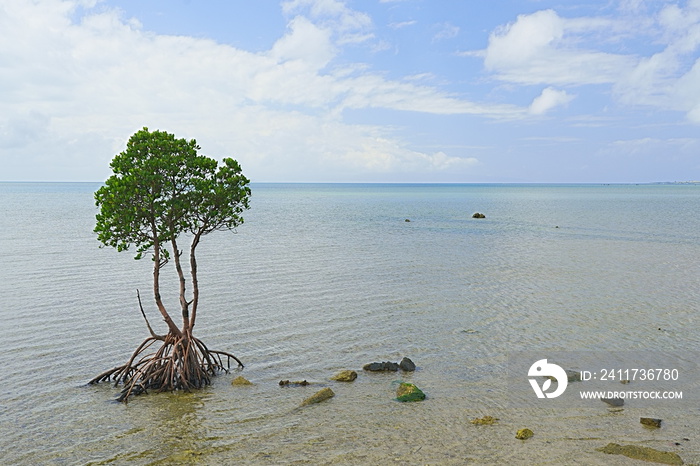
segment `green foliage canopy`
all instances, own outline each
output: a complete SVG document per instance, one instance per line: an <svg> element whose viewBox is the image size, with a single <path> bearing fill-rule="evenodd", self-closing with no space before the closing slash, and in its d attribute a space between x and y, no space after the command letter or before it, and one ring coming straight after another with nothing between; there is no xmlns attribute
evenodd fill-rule
<svg viewBox="0 0 700 466"><path fill-rule="evenodd" d="M240 164L231 158L224 159L220 167L216 160L196 153L200 149L195 140L176 139L174 135L163 131L150 131L144 127L129 139L126 150L115 156L110 165L113 174L95 194L95 201L100 210L96 217L97 222L94 230L102 244L124 251L136 246L137 250L135 258L140 259L149 249L158 248L167 258L168 252L163 246L183 233L192 233L196 246L201 236L217 230L233 229L244 221L241 213L249 207L250 188L248 179L242 174Z"/></svg>

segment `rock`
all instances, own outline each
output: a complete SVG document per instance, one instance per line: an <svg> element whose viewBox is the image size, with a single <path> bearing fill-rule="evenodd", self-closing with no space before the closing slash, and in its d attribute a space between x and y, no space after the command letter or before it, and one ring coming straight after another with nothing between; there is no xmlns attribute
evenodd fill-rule
<svg viewBox="0 0 700 466"><path fill-rule="evenodd" d="M385 371L392 371L396 372L399 368L399 364L392 362L373 362L363 366L363 370L376 372Z"/></svg>
<svg viewBox="0 0 700 466"><path fill-rule="evenodd" d="M533 431L527 428L524 428L517 431L515 438L521 440L526 440L534 436L534 435Z"/></svg>
<svg viewBox="0 0 700 466"><path fill-rule="evenodd" d="M624 400L621 398L601 398L601 400L611 406L616 407L620 407L624 405Z"/></svg>
<svg viewBox="0 0 700 466"><path fill-rule="evenodd" d="M411 222L411 220L407 218L408 219L403 220L406 222Z"/></svg>
<svg viewBox="0 0 700 466"><path fill-rule="evenodd" d="M355 371L351 370L343 370L331 378L331 380L343 382L350 382L354 381L357 377L357 373Z"/></svg>
<svg viewBox="0 0 700 466"><path fill-rule="evenodd" d="M305 380L299 381L281 380L279 383L280 386L290 386L288 385L297 386L305 386L310 384Z"/></svg>
<svg viewBox="0 0 700 466"><path fill-rule="evenodd" d="M662 421L661 419L651 418L641 417L640 419L640 423L647 426L651 427L660 428L661 426Z"/></svg>
<svg viewBox="0 0 700 466"><path fill-rule="evenodd" d="M670 465L682 465L684 463L680 456L676 453L657 450L650 447L646 447L633 445L621 445L613 443L609 444L595 450L608 454L613 454L622 455L634 459Z"/></svg>
<svg viewBox="0 0 700 466"><path fill-rule="evenodd" d="M581 373L578 371L566 369L565 372L567 376L567 381L570 382L574 382L581 381ZM552 376L547 376L547 378L553 381L556 381L556 377Z"/></svg>
<svg viewBox="0 0 700 466"><path fill-rule="evenodd" d="M230 383L235 386L240 386L253 385L252 382L251 382L244 377L242 376L238 376Z"/></svg>
<svg viewBox="0 0 700 466"><path fill-rule="evenodd" d="M335 395L331 388L327 387L320 390L310 397L306 399L302 402L301 406L304 406L312 404L319 403L328 399Z"/></svg>
<svg viewBox="0 0 700 466"><path fill-rule="evenodd" d="M491 416L485 416L481 418L477 418L470 421L472 424L479 425L491 425L495 424L498 419Z"/></svg>
<svg viewBox="0 0 700 466"><path fill-rule="evenodd" d="M404 357L399 363L399 367L401 370L410 372L415 371L416 367L412 360L408 357Z"/></svg>
<svg viewBox="0 0 700 466"><path fill-rule="evenodd" d="M485 214L484 214L477 212L472 215L472 218L479 219L481 219L486 218Z"/></svg>
<svg viewBox="0 0 700 466"><path fill-rule="evenodd" d="M397 400L402 402L423 401L426 397L423 391L421 390L415 385L411 383L402 382L399 386L397 390Z"/></svg>

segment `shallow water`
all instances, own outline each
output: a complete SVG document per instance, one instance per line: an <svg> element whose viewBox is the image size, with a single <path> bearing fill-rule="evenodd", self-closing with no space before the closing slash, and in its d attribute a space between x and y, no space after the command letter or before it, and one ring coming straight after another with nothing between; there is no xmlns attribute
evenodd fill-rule
<svg viewBox="0 0 700 466"><path fill-rule="evenodd" d="M686 462L700 462L700 403L691 398L657 407L628 405L615 411L598 402L567 408L513 404L503 377L511 353L652 351L692 362L700 347L696 324L700 298L700 185L253 185L252 208L237 233L216 233L204 239L199 254L202 295L196 333L210 347L235 353L247 365L241 373L256 384L248 388L229 385L236 373L219 376L209 388L193 393L155 394L134 398L128 405L113 402L119 391L109 385L88 386L84 383L103 370L123 363L147 334L135 298L139 288L153 325L161 324L148 297L151 261L134 261L130 254L99 248L93 232L95 208L91 197L98 184L0 183L0 293L5 331L0 339L0 366L6 383L0 396L2 464L463 464L629 464L630 460L594 451L609 442L638 444L679 453ZM359 369L369 361L398 360L407 355L419 366L415 373L368 374ZM427 401L405 405L393 400L397 380L413 381L427 393ZM329 385L337 396L318 405L297 409L302 399ZM357 369L360 377L349 385L328 380L341 369ZM663 428L651 431L639 424L639 416L663 417ZM469 421L487 414L501 419L494 426L475 426ZM536 435L524 443L513 438L520 427L530 427ZM308 387L279 387L281 379L310 380ZM471 219L474 211L485 212L487 219Z"/></svg>

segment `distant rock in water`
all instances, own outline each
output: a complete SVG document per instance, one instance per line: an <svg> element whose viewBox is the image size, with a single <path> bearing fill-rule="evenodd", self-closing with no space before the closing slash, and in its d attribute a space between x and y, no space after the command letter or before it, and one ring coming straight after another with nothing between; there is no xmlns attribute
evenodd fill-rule
<svg viewBox="0 0 700 466"><path fill-rule="evenodd" d="M367 371L376 372L387 371L391 371L395 372L399 370L399 365L394 362L373 362L363 366L363 370Z"/></svg>
<svg viewBox="0 0 700 466"><path fill-rule="evenodd" d="M477 212L472 215L472 218L479 219L481 219L486 218L485 214Z"/></svg>
<svg viewBox="0 0 700 466"><path fill-rule="evenodd" d="M304 400L301 404L301 406L304 406L312 404L319 403L328 399L335 395L331 388L327 387L322 389L310 397Z"/></svg>
<svg viewBox="0 0 700 466"><path fill-rule="evenodd" d="M416 367L412 360L407 357L405 357L400 361L399 366L399 368L404 371L410 372L415 371Z"/></svg>
<svg viewBox="0 0 700 466"><path fill-rule="evenodd" d="M357 373L355 371L351 370L344 370L335 375L336 376L331 377L331 380L343 382L350 382L354 381L357 377Z"/></svg>
<svg viewBox="0 0 700 466"><path fill-rule="evenodd" d="M411 222L411 220L407 218L403 221L407 222Z"/></svg>

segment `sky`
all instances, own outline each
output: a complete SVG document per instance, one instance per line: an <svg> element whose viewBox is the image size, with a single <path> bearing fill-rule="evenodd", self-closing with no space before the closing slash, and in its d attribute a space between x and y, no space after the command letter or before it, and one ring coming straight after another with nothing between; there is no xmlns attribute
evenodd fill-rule
<svg viewBox="0 0 700 466"><path fill-rule="evenodd" d="M493 0L1 0L0 5L0 181L102 181L111 175L109 160L124 149L130 136L143 127L198 141L202 154L218 159L235 157L252 182L622 183L700 180L700 0Z"/></svg>

